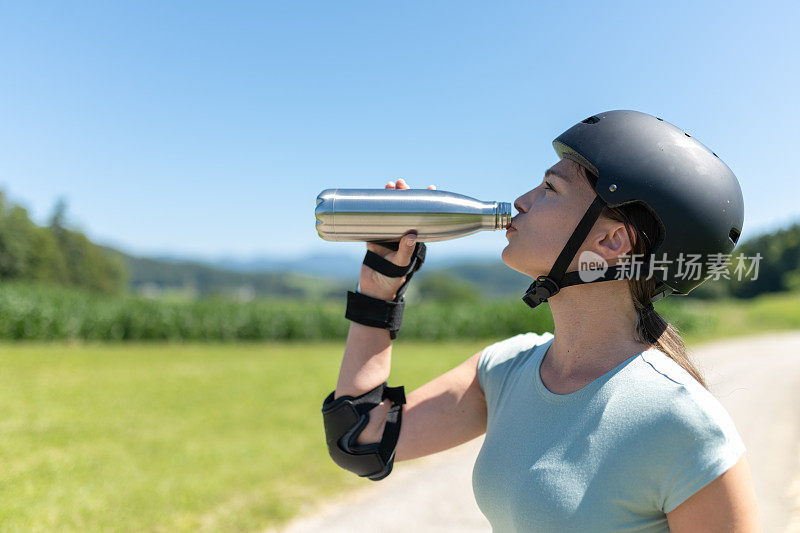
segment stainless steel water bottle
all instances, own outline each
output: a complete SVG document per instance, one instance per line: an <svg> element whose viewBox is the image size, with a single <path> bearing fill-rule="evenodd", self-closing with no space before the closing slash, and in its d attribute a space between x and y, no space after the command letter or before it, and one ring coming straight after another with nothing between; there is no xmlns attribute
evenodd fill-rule
<svg viewBox="0 0 800 533"><path fill-rule="evenodd" d="M330 241L398 241L403 234L413 231L417 233L419 242L430 242L448 240L485 230L505 229L511 220L511 204L504 202L482 201L463 195L442 190L422 189L326 189L317 196L315 210L316 228L320 237Z"/></svg>

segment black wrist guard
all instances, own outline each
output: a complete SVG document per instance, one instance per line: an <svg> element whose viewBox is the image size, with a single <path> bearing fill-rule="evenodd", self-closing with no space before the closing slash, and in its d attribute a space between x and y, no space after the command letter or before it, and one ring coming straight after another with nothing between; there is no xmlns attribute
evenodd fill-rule
<svg viewBox="0 0 800 533"><path fill-rule="evenodd" d="M324 426L329 454L336 464L345 469L375 481L385 478L391 473L402 420L402 405L406 403L404 387L388 387L385 382L372 390L357 397L347 395L334 399L335 390L327 396L323 403L322 409ZM386 416L386 423L380 442L360 445L356 445L357 438L369 422L369 411L388 398L393 404Z"/></svg>
<svg viewBox="0 0 800 533"><path fill-rule="evenodd" d="M401 324L405 302L404 295L408 284L413 275L424 263L426 252L425 243L417 242L409 264L405 266L399 266L368 250L365 256L363 263L374 270L389 277L407 277L398 290L394 300L390 301L383 300L348 290L345 318L364 325L389 330L391 339L395 339ZM396 251L400 244L396 242L377 242L377 244Z"/></svg>

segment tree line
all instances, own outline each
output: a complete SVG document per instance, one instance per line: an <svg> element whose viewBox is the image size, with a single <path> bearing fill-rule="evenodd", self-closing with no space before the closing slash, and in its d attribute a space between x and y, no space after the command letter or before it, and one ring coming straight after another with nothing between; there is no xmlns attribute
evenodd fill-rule
<svg viewBox="0 0 800 533"><path fill-rule="evenodd" d="M66 203L62 199L57 203L47 225L41 227L32 221L26 209L8 199L5 193L0 190L0 279L51 284L83 288L102 293L118 293L126 287L125 266L119 259L106 254L81 232L66 227Z"/></svg>

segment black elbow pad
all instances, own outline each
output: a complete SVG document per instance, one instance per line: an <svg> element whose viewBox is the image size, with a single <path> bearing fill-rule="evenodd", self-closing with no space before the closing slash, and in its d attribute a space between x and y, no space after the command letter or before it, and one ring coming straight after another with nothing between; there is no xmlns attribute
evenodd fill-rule
<svg viewBox="0 0 800 533"><path fill-rule="evenodd" d="M358 475L376 481L384 478L391 473L395 451L400 432L402 413L402 405L406 403L403 386L389 388L385 382L358 397L344 396L334 399L335 390L329 394L323 402L322 411L327 444L330 456L337 465ZM380 442L360 445L354 443L369 421L369 411L381 403L383 399L388 399L394 403L387 414L385 428Z"/></svg>

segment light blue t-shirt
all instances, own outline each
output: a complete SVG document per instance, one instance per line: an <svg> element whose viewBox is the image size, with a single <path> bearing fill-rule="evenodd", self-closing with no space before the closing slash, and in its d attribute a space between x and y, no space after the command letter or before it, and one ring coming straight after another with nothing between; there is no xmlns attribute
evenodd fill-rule
<svg viewBox="0 0 800 533"><path fill-rule="evenodd" d="M732 420L720 402L673 360L654 348L631 357L607 373L572 394L554 394L543 385L539 371L542 358L555 337L550 333L526 333L493 344L483 350L478 363L478 380L487 400L488 416L486 436L473 470L473 490L478 505L496 532L527 531L547 532L588 531L654 532L669 531L665 514L734 465L746 450Z"/></svg>

